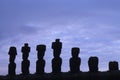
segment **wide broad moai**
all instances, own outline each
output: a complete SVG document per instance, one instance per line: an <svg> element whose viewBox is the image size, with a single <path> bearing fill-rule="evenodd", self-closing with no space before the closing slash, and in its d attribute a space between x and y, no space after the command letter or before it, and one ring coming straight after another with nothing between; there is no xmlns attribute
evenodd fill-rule
<svg viewBox="0 0 120 80"><path fill-rule="evenodd" d="M45 54L46 49L46 45L37 45L37 49L36 47L37 52L37 56L38 60L36 62L36 74L44 74L45 62L44 58L43 58Z"/></svg>
<svg viewBox="0 0 120 80"><path fill-rule="evenodd" d="M56 39L55 42L52 42L53 55L54 57L52 60L52 73L61 73L61 72L62 59L60 57L62 46L62 42L60 42L60 39Z"/></svg>
<svg viewBox="0 0 120 80"><path fill-rule="evenodd" d="M23 75L25 75L29 74L30 61L28 59L30 51L30 46L29 48L28 43L25 43L23 47L21 48L22 56L23 62L22 60L21 66L21 70Z"/></svg>
<svg viewBox="0 0 120 80"><path fill-rule="evenodd" d="M80 68L81 60L78 55L79 55L80 51L81 50L77 47L75 47L71 49L71 54L72 56L69 61L70 71L71 73L75 73L80 72Z"/></svg>
<svg viewBox="0 0 120 80"><path fill-rule="evenodd" d="M116 61L110 61L109 64L109 71L118 71L119 69L118 62Z"/></svg>
<svg viewBox="0 0 120 80"><path fill-rule="evenodd" d="M9 58L9 62L10 62L8 66L8 75L12 76L16 75L16 65L15 60L17 53L16 47L13 46L9 48L9 50L8 54L10 57Z"/></svg>
<svg viewBox="0 0 120 80"><path fill-rule="evenodd" d="M98 57L90 57L88 63L89 68L89 72L98 72L98 66L99 60L98 62Z"/></svg>

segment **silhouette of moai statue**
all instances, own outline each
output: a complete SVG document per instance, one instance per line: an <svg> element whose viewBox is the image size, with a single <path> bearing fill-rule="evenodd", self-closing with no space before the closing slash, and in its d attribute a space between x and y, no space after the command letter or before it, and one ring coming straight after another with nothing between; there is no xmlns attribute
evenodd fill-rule
<svg viewBox="0 0 120 80"><path fill-rule="evenodd" d="M75 73L80 72L80 68L81 60L78 56L80 51L81 50L77 47L73 47L71 50L72 59L71 57L69 61L70 67L70 71L71 73Z"/></svg>
<svg viewBox="0 0 120 80"><path fill-rule="evenodd" d="M98 63L98 57L90 57L88 63L89 67L89 71L92 72L98 72L98 65L99 61Z"/></svg>
<svg viewBox="0 0 120 80"><path fill-rule="evenodd" d="M36 63L36 74L44 74L45 62L45 60L43 58L45 54L46 49L46 45L37 45L36 51L37 49L37 55L38 59Z"/></svg>
<svg viewBox="0 0 120 80"><path fill-rule="evenodd" d="M13 47L13 46L9 48L9 52L8 53L10 57L9 58L9 62L10 62L8 66L8 75L12 76L16 75L16 63L14 62L16 57L17 53L16 47Z"/></svg>
<svg viewBox="0 0 120 80"><path fill-rule="evenodd" d="M118 71L119 69L118 70L119 65L118 67L118 62L116 61L110 61L109 64L109 71Z"/></svg>
<svg viewBox="0 0 120 80"><path fill-rule="evenodd" d="M21 66L21 70L23 75L28 75L29 73L30 61L28 59L30 50L30 46L29 48L28 43L25 43L23 47L21 48L22 56L23 62L22 60Z"/></svg>
<svg viewBox="0 0 120 80"><path fill-rule="evenodd" d="M62 42L60 42L60 39L56 39L56 41L54 42L52 42L53 55L54 57L52 60L52 73L61 73L61 72L62 59L60 57L62 46Z"/></svg>

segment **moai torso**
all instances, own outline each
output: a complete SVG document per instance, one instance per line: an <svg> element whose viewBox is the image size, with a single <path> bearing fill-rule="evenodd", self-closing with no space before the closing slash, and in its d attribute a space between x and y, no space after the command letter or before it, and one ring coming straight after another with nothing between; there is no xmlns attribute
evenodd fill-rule
<svg viewBox="0 0 120 80"><path fill-rule="evenodd" d="M30 73L29 69L30 65L30 61L29 60L26 60L22 61L22 67L21 65L22 74L24 75L28 75Z"/></svg>
<svg viewBox="0 0 120 80"><path fill-rule="evenodd" d="M62 60L59 56L58 58L53 58L52 61L52 73L61 73L61 70Z"/></svg>

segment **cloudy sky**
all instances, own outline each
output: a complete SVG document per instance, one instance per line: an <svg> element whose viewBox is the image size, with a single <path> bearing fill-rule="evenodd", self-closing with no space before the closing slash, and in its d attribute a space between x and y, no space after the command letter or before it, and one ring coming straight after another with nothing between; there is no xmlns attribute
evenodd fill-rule
<svg viewBox="0 0 120 80"><path fill-rule="evenodd" d="M63 72L69 71L69 59L71 56L71 48L74 47L78 47L81 49L79 57L80 55L82 62L80 68L83 71L88 71L88 65L87 63L90 56L98 56L99 58L99 70L102 71L108 70L108 62L111 61L116 61L120 62L120 21L120 1L118 0L0 0L0 75L5 75L7 74L8 66L8 60L9 56L8 55L8 51L10 46L14 46L18 48L17 49L18 54L15 61L17 65L17 66L16 70L17 74L21 73L21 67L20 69L22 58L22 54L20 50L24 43L28 42L31 49L29 59L31 63L30 67L30 71L31 73L35 73L35 69L36 65L35 63L37 59L36 45L41 44L46 44L47 48L44 58L46 60L46 64L45 71L47 72L51 72L51 60L53 57L51 46L51 44L56 38L60 38L63 43L63 47L61 56L63 60L62 69Z"/></svg>

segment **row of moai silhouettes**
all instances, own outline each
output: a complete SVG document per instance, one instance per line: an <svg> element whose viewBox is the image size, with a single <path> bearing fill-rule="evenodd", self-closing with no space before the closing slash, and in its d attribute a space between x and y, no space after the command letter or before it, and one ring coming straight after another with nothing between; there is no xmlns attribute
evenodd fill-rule
<svg viewBox="0 0 120 80"><path fill-rule="evenodd" d="M52 46L51 47L53 50L53 54L54 58L52 60L52 73L61 73L62 58L60 56L62 48L62 42L60 42L60 39L56 39L55 42L52 42ZM44 74L45 72L44 70L45 66L45 62L44 57L46 49L46 45L42 44L41 45L37 45L36 49L37 51L37 58L38 60L36 62L36 74ZM75 73L80 72L81 58L79 57L80 49L77 47L73 47L71 50L71 54L72 56L69 61L70 71L71 73ZM21 68L22 74L26 75L30 73L29 70L30 65L30 61L28 59L30 51L30 47L29 47L28 43L25 43L23 47L21 49L22 54L22 58L23 60L21 64ZM10 47L8 54L10 55L9 62L10 62L9 65L8 74L11 75L15 75L16 65L14 61L15 61L15 58L17 54L17 51L15 47ZM98 57L90 57L88 61L89 71L90 72L98 72L98 64L99 62ZM113 62L109 62L109 71L113 71L118 70L118 62L112 61Z"/></svg>

